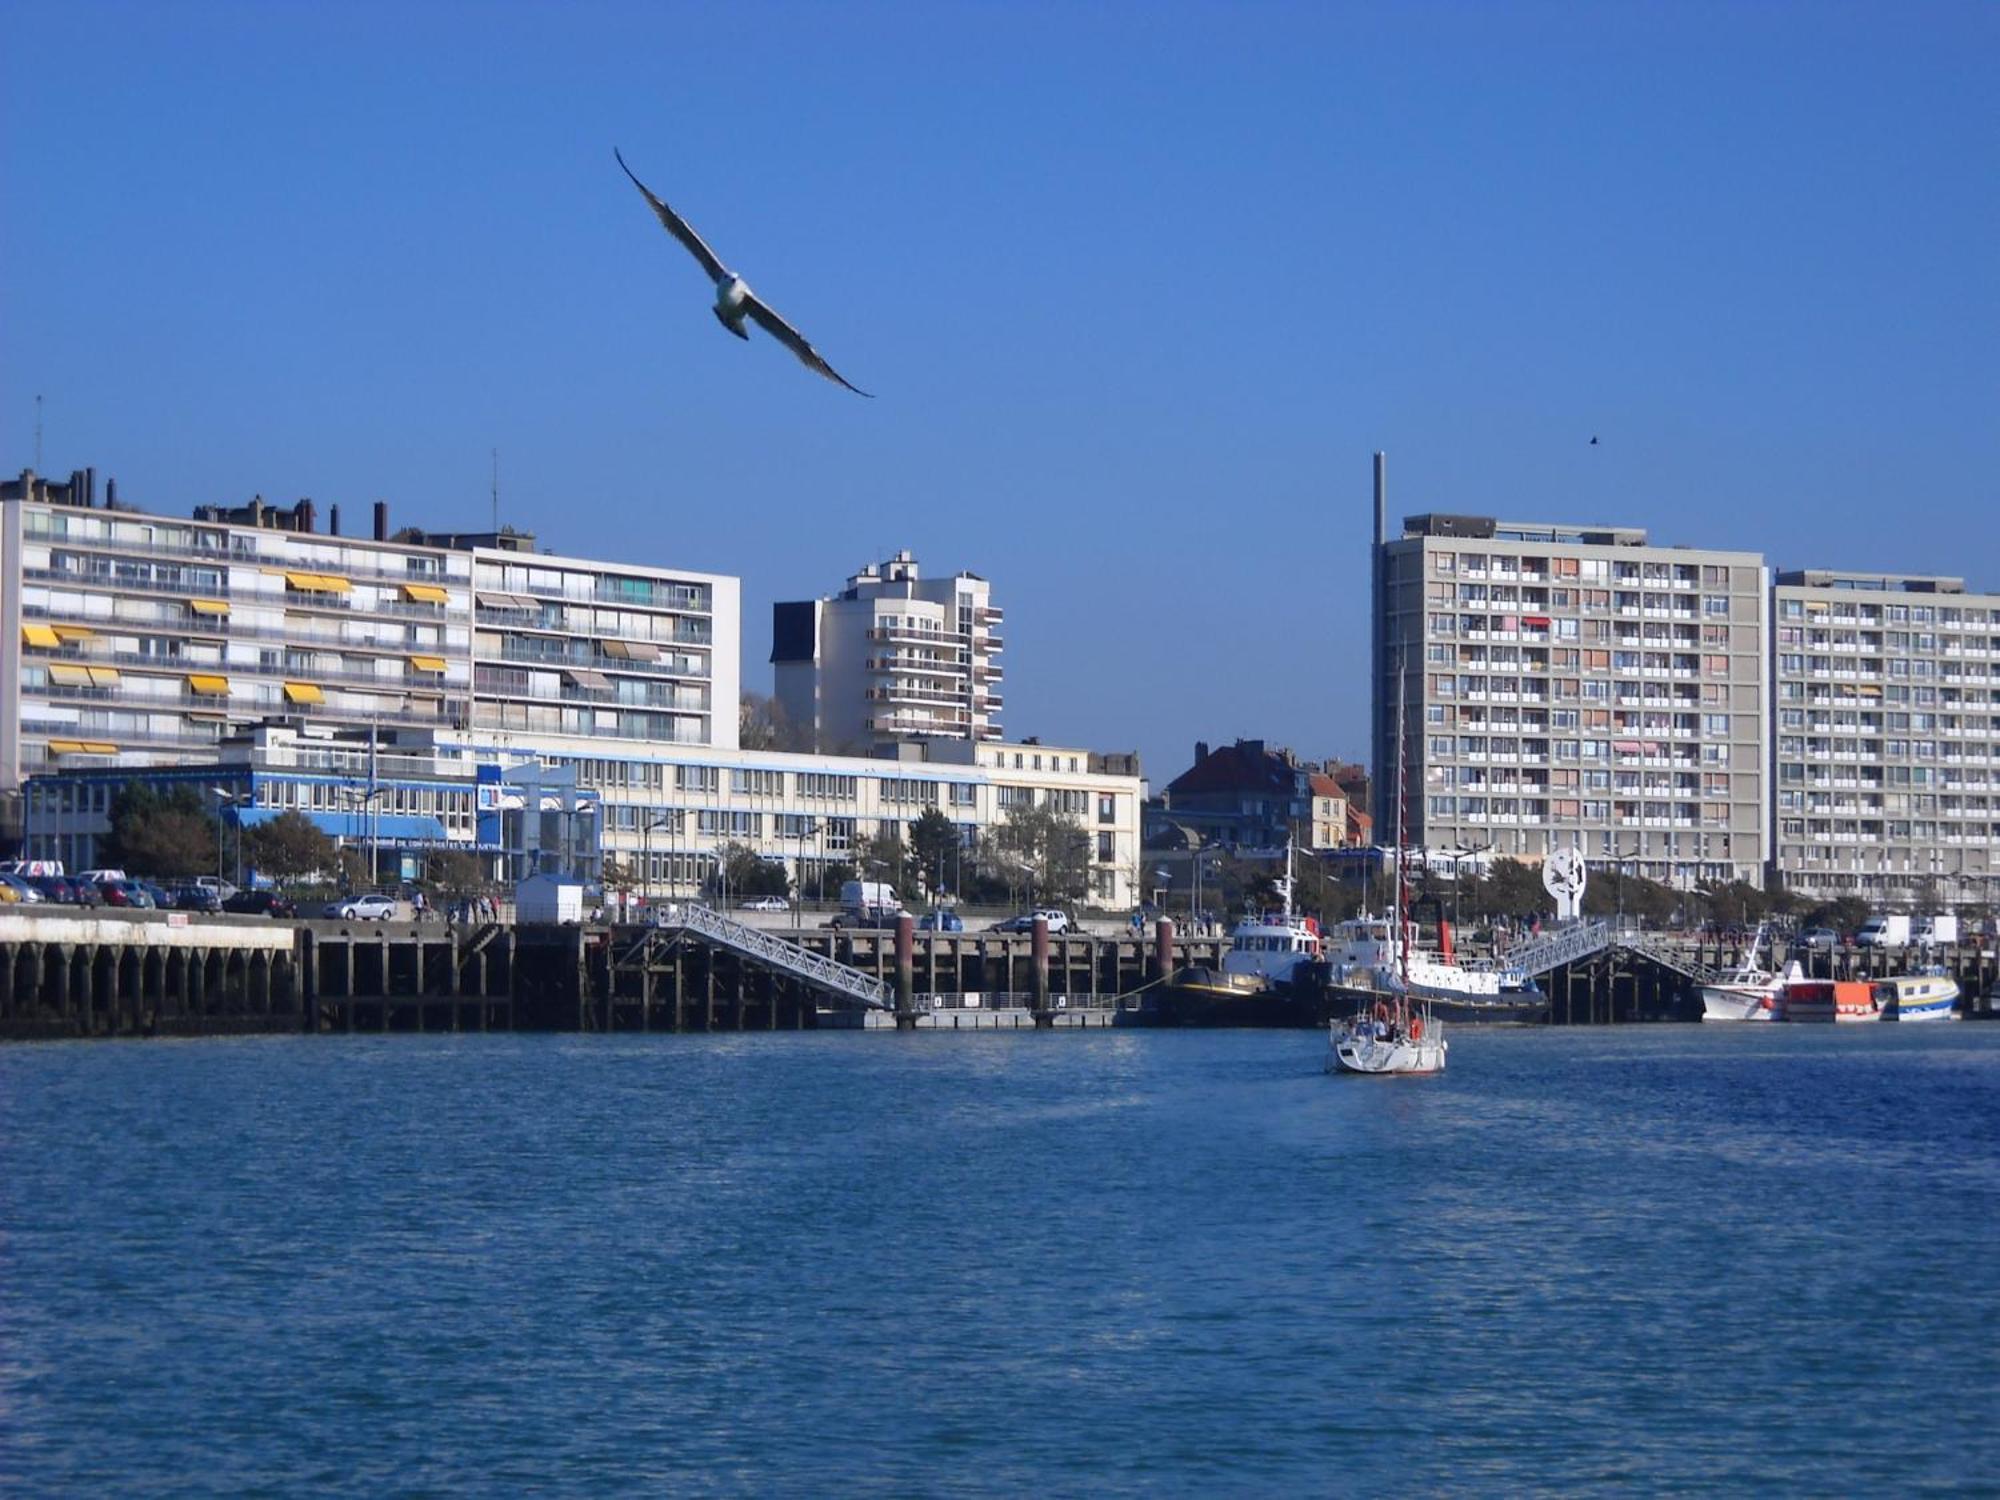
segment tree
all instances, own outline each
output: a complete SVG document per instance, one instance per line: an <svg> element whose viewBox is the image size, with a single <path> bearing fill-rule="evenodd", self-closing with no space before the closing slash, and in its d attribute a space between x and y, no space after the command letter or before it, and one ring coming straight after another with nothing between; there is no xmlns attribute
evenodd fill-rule
<svg viewBox="0 0 2000 1500"><path fill-rule="evenodd" d="M327 873L341 866L334 841L305 814L290 809L244 833L245 861L260 873L283 882Z"/></svg>
<svg viewBox="0 0 2000 1500"><path fill-rule="evenodd" d="M794 723L780 700L745 690L740 696L739 715L739 744L744 749L812 752L810 732Z"/></svg>
<svg viewBox="0 0 2000 1500"><path fill-rule="evenodd" d="M1010 809L1000 823L991 828L983 845L982 859L1004 871L1011 868L1026 879L1030 901L1075 901L1087 893L1089 878L1089 834L1081 824L1046 807L1018 805Z"/></svg>
<svg viewBox="0 0 2000 1500"><path fill-rule="evenodd" d="M1467 883L1475 898L1471 904L1474 910L1511 919L1530 919L1551 913L1554 908L1553 900L1542 885L1539 871L1522 861L1506 857L1492 859L1485 876Z"/></svg>
<svg viewBox="0 0 2000 1500"><path fill-rule="evenodd" d="M789 877L783 864L762 858L748 844L730 843L720 851L716 870L710 877L711 890L718 895L726 894L736 899L765 895L789 896L791 890Z"/></svg>
<svg viewBox="0 0 2000 1500"><path fill-rule="evenodd" d="M892 828L881 830L864 842L858 852L857 863L865 880L890 884L900 893L914 890L918 884L917 871L910 852L898 834Z"/></svg>
<svg viewBox="0 0 2000 1500"><path fill-rule="evenodd" d="M465 850L447 849L432 852L426 858L426 872L429 883L440 892L455 896L464 896L482 893L492 884L485 861L481 856Z"/></svg>
<svg viewBox="0 0 2000 1500"><path fill-rule="evenodd" d="M940 809L929 808L910 827L910 847L917 871L924 879L933 901L948 887L947 883L959 862L960 842L958 829Z"/></svg>
<svg viewBox="0 0 2000 1500"><path fill-rule="evenodd" d="M106 865L158 877L182 877L217 871L219 823L193 788L179 787L163 794L147 784L132 782L120 787L109 812L110 832L100 844L99 859Z"/></svg>

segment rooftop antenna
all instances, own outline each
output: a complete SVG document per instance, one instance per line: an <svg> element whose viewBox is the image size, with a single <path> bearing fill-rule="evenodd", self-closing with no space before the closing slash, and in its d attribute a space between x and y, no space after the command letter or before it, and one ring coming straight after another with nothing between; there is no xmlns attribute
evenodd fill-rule
<svg viewBox="0 0 2000 1500"><path fill-rule="evenodd" d="M496 537L499 532L498 468L497 447L491 449L491 485L492 529Z"/></svg>

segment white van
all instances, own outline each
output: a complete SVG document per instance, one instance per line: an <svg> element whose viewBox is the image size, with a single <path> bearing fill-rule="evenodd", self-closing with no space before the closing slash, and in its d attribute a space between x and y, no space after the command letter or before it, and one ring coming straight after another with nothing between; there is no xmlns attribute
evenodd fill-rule
<svg viewBox="0 0 2000 1500"><path fill-rule="evenodd" d="M1902 948L1909 944L1911 927L1909 915L1899 913L1871 916L1855 936L1855 947L1860 948Z"/></svg>
<svg viewBox="0 0 2000 1500"><path fill-rule="evenodd" d="M124 881L129 878L124 870L116 868L103 868L82 871L77 875L77 879L94 883L101 883L107 881Z"/></svg>
<svg viewBox="0 0 2000 1500"><path fill-rule="evenodd" d="M1929 946L1953 945L1959 941L1959 920L1956 914L1940 914L1921 919L1916 928L1914 939L1918 945Z"/></svg>

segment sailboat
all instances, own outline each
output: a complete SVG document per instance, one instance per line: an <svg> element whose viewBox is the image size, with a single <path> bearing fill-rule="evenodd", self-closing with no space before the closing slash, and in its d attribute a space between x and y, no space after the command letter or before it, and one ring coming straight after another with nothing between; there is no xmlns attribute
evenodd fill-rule
<svg viewBox="0 0 2000 1500"><path fill-rule="evenodd" d="M1398 740L1395 899L1389 922L1398 937L1395 947L1400 981L1371 1001L1363 1001L1349 1017L1330 1022L1326 1071L1371 1075L1429 1075L1443 1072L1448 1049L1443 1024L1433 1016L1430 997L1411 983L1410 963L1414 936L1404 828L1407 798L1406 733L1402 668L1399 662L1397 705Z"/></svg>

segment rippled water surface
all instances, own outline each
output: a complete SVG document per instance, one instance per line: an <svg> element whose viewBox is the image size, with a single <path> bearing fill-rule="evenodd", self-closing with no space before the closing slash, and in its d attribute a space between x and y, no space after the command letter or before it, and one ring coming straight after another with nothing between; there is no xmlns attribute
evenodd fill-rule
<svg viewBox="0 0 2000 1500"><path fill-rule="evenodd" d="M35 1492L314 1491L1297 1493L1526 1489L1903 1491L2000 1483L1992 1405L2000 1378L2000 1024L1894 1028L1668 1028L1456 1034L1449 1075L1432 1081L1325 1078L1320 1038L1304 1033L317 1038L0 1048L0 1484Z"/></svg>

